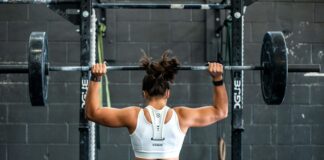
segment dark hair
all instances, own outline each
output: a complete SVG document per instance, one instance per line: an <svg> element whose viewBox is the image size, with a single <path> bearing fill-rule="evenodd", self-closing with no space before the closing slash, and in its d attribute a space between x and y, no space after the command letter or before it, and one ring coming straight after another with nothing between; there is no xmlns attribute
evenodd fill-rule
<svg viewBox="0 0 324 160"><path fill-rule="evenodd" d="M169 84L170 82L172 83L177 72L177 68L179 64L179 62L176 57L171 57L170 59L169 55L170 51L168 50L164 52L159 60L155 61L150 57L145 54L144 55L140 60L141 66L145 68L147 74L144 77L142 83L142 90L147 92L150 97L159 96L164 96L166 90L170 88Z"/></svg>

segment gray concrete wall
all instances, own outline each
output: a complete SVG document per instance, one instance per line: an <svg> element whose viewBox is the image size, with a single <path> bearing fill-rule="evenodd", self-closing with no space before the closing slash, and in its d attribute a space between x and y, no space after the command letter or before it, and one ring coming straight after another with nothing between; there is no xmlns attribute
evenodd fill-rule
<svg viewBox="0 0 324 160"><path fill-rule="evenodd" d="M33 107L29 105L27 75L0 75L0 160L42 159L59 160L71 160L78 159L79 155L78 151L79 135L78 130L80 86L79 73L50 73L49 97L49 104L47 108ZM324 112L324 78L306 78L301 74L289 74L289 78L286 98L283 104L279 106L268 106L263 102L260 87L260 76L258 72L245 72L244 114L245 130L243 138L243 156L245 160L324 160L324 120L323 116ZM163 50L170 48L183 64L204 63L205 51L205 22L204 11L156 10L114 10L107 13L108 36L105 40L105 57L114 60L116 64L136 64L141 54L140 49L143 49L154 57L158 57ZM324 0L263 0L248 7L246 15L245 32L245 64L259 64L259 58L261 42L264 33L269 30L280 30L286 33L287 43L290 48L289 57L290 63L319 63L324 67ZM80 57L79 36L75 31L77 28L42 5L0 5L0 63L19 62L26 63L27 56L26 52L29 35L31 31L47 31L49 36L49 60L52 65L78 65ZM230 117L218 123L204 128L194 128L189 130L181 154L181 160L217 160L217 141L219 136L223 136L227 144L227 159L230 159ZM208 104L211 100L211 84L207 73L201 72L184 72L178 74L175 83L172 87L172 96L169 106L186 105L194 107ZM113 107L120 107L143 104L140 88L143 72L128 72L109 72L110 88ZM101 149L98 154L100 159L132 159L133 155L128 134L126 129L113 129L101 127ZM228 84L231 79L226 78Z"/></svg>

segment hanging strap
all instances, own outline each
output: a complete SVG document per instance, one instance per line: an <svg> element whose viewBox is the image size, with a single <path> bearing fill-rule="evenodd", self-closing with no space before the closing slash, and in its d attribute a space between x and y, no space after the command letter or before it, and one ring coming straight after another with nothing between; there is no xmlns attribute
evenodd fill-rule
<svg viewBox="0 0 324 160"><path fill-rule="evenodd" d="M164 107L163 109L159 110L152 108L154 107L149 106L145 108L147 108L148 109L150 117L151 117L153 133L151 140L158 141L163 141L165 139L163 130L164 126L165 119L168 111L169 109L169 107Z"/></svg>

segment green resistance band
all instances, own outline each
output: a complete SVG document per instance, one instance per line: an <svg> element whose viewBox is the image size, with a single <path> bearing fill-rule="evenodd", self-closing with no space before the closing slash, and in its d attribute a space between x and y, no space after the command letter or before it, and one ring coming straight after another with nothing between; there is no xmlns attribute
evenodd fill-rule
<svg viewBox="0 0 324 160"><path fill-rule="evenodd" d="M104 61L104 54L103 37L104 32L105 34L106 29L106 25L102 24L104 23L99 23L98 30L97 38L98 44L97 42L98 54L98 59L100 63L103 63ZM100 90L101 103L102 102L103 104L103 93L102 88L106 89L105 90L106 96L106 105L109 107L111 107L110 93L109 90L109 82L107 74L105 74L103 78L105 84L100 84L103 86Z"/></svg>

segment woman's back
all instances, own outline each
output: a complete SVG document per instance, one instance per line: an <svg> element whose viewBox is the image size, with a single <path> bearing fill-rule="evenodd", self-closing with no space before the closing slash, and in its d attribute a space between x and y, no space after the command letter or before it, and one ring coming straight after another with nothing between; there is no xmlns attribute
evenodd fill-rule
<svg viewBox="0 0 324 160"><path fill-rule="evenodd" d="M184 140L185 134L181 131L177 114L174 110L166 106L159 110L158 110L151 106L149 106L144 109L141 109L138 114L137 123L135 131L132 133L130 135L131 140L134 151L136 157L146 159L156 159L160 158L165 159L178 157Z"/></svg>

